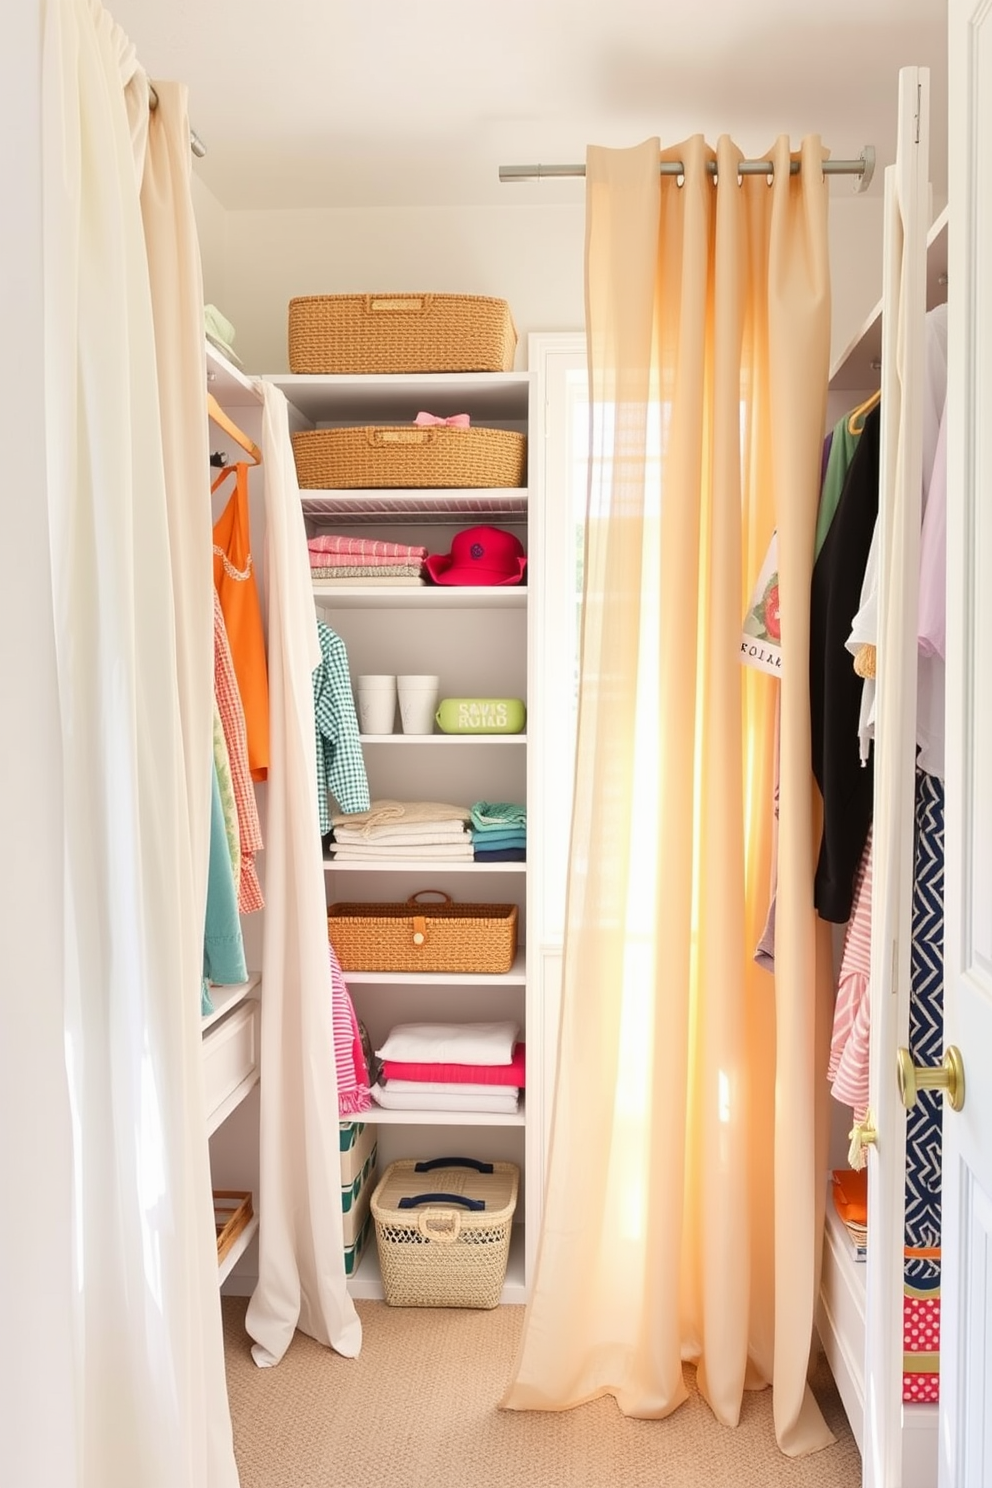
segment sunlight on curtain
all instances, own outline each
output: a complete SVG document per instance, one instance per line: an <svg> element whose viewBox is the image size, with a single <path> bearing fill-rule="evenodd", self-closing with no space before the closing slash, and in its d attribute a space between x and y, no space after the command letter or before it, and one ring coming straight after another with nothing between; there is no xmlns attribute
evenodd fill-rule
<svg viewBox="0 0 992 1488"><path fill-rule="evenodd" d="M724 137L713 153L698 136L664 153L685 163L684 181L659 176L657 140L625 152L590 148L587 165L587 321L590 355L590 483L586 508L576 764L557 1081L538 1266L508 1408L564 1409L608 1392L629 1415L665 1417L686 1398L683 1359L697 1364L697 1385L720 1421L736 1425L744 1388L774 1383L777 1440L793 1455L832 1440L806 1387L823 1201L817 1087L818 998L829 997L829 965L812 906L813 839L808 694L808 598L830 340L825 188L818 140L803 143L801 174L791 177L788 141L776 142L774 182L736 176L740 152ZM751 585L777 526L785 671L781 682L740 665L740 629ZM752 960L769 900L777 688L782 708L777 969L774 983ZM714 157L724 187L705 173Z"/></svg>

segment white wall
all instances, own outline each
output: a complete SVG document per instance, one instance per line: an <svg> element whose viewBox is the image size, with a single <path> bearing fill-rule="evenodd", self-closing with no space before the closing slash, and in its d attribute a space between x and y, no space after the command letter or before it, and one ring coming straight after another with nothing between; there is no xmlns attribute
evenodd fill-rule
<svg viewBox="0 0 992 1488"><path fill-rule="evenodd" d="M205 304L214 304L222 311L226 297L227 245L228 212L196 173L195 160L191 178L191 191L197 227L203 272Z"/></svg>
<svg viewBox="0 0 992 1488"><path fill-rule="evenodd" d="M425 291L495 295L509 301L520 337L516 366L525 367L527 333L532 330L574 330L583 327L584 204L464 208L264 211L225 211L200 182L194 198L200 230L207 295L236 326L236 347L247 368L256 371L288 370L286 327L289 301L293 296L318 293ZM854 336L881 293L882 199L837 193L830 203L830 246L833 289L832 356L837 355Z"/></svg>
<svg viewBox="0 0 992 1488"><path fill-rule="evenodd" d="M289 298L303 294L404 291L493 295L509 301L519 335L517 368L525 366L526 336L530 330L568 330L583 326L583 204L567 206L229 212L225 301L219 306L236 327L238 350L248 368L257 371L287 371L287 319Z"/></svg>

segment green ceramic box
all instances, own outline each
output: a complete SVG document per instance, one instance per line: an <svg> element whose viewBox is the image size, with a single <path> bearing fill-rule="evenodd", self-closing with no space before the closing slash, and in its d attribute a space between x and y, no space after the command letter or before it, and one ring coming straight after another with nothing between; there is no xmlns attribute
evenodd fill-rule
<svg viewBox="0 0 992 1488"><path fill-rule="evenodd" d="M436 721L442 732L465 734L519 734L524 728L526 713L524 700L512 698L448 698L441 701L436 714Z"/></svg>

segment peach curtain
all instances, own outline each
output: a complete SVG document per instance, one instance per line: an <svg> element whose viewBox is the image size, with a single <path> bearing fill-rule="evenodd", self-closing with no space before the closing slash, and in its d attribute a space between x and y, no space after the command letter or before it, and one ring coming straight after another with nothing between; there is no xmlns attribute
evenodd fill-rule
<svg viewBox="0 0 992 1488"><path fill-rule="evenodd" d="M724 136L714 151L698 136L662 153L656 139L629 150L589 149L587 164L587 320L594 433L587 521L576 772L558 1066L546 1200L535 1282L506 1408L557 1410L611 1393L627 1415L665 1417L687 1397L682 1361L696 1364L698 1386L720 1422L737 1424L744 1389L773 1384L777 1442L793 1456L833 1440L806 1385L818 1275L826 1167L826 1058L831 1002L829 939L812 906L816 803L809 756L808 605L827 385L830 315L826 188L819 139L808 138L794 157L784 137L773 148L774 179L736 174L741 152ZM773 530L778 529L783 669L779 679L740 665L741 624ZM773 978L752 960L768 908L772 858L776 713L781 702L776 969ZM659 157L684 161L684 179L658 174Z"/></svg>

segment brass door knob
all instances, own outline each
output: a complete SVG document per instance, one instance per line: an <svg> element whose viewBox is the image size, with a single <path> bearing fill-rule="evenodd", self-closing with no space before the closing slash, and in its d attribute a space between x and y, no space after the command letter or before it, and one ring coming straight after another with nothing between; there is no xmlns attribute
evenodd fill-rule
<svg viewBox="0 0 992 1488"><path fill-rule="evenodd" d="M961 1111L965 1098L965 1076L962 1058L959 1050L950 1044L944 1052L942 1066L916 1066L908 1049L900 1047L897 1051L897 1075L901 1100L907 1110L913 1108L920 1090L943 1090L952 1110Z"/></svg>

